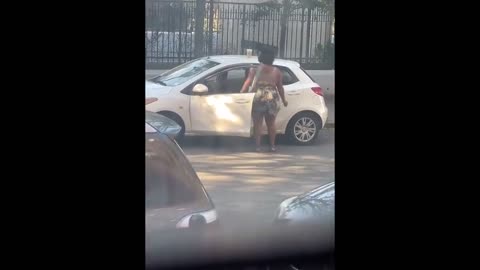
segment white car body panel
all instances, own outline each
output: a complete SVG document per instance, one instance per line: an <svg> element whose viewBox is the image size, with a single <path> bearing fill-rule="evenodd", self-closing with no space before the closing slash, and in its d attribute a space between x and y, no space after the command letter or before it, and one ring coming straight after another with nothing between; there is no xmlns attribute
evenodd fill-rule
<svg viewBox="0 0 480 270"><path fill-rule="evenodd" d="M191 124L191 129L193 133L209 135L231 135L247 137L250 136L252 104L254 93L238 93L236 94L218 94L202 96L191 96L190 101Z"/></svg>
<svg viewBox="0 0 480 270"><path fill-rule="evenodd" d="M159 98L154 102L146 105L146 110L154 112L162 112L169 111L178 114L184 122L186 135L224 135L250 137L252 125L251 114L254 93L241 93L215 94L202 96L182 94L181 91L207 75L233 65L241 65L258 64L258 58L239 55L235 56L227 56L212 56L207 59L220 63L220 64L201 73L181 84L173 87L161 85L146 81L145 87L146 98ZM276 119L277 133L284 134L291 118L296 114L303 111L311 111L319 115L322 120L322 128L325 124L327 119L328 111L323 97L314 93L310 88L319 86L314 82L301 70L298 62L276 59L274 65L283 66L291 70L300 81L284 86L286 98L289 104L286 108L282 105ZM267 127L263 124L263 133L267 134Z"/></svg>

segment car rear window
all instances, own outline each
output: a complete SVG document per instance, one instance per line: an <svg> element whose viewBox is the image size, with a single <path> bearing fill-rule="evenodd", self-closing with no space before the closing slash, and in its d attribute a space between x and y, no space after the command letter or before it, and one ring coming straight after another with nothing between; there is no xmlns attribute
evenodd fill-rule
<svg viewBox="0 0 480 270"><path fill-rule="evenodd" d="M286 67L281 66L277 66L277 68L279 68L282 73L283 77L283 85L289 85L299 81L298 80L298 79L290 69Z"/></svg>
<svg viewBox="0 0 480 270"><path fill-rule="evenodd" d="M301 67L299 68L314 82L316 81L312 78L314 77L311 77L309 73Z"/></svg>
<svg viewBox="0 0 480 270"><path fill-rule="evenodd" d="M283 85L289 85L295 83L299 81L298 79L292 71L288 68L283 66L279 66L275 65L282 73L283 77ZM255 64L254 67L258 67L258 64Z"/></svg>
<svg viewBox="0 0 480 270"><path fill-rule="evenodd" d="M150 209L166 207L193 202L199 200L206 199L202 186L196 174L186 158L174 143L164 135L156 134L146 134L145 147L145 181L146 209Z"/></svg>

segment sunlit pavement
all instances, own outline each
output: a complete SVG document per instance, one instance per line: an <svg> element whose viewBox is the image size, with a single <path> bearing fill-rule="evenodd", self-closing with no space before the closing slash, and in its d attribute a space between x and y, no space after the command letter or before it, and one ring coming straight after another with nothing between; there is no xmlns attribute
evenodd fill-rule
<svg viewBox="0 0 480 270"><path fill-rule="evenodd" d="M280 202L287 197L297 195L334 180L334 129L321 130L316 144L309 146L297 146L279 143L276 153L255 153L252 139L228 137L188 137L182 146L212 199L218 211L220 221L226 230L234 230L241 227L261 227L270 225ZM267 150L266 140L263 149Z"/></svg>

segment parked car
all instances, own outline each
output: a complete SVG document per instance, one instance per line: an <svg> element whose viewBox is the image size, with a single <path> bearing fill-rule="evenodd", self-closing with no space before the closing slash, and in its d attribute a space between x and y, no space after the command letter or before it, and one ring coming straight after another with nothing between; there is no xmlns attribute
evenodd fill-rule
<svg viewBox="0 0 480 270"><path fill-rule="evenodd" d="M145 201L146 237L155 232L170 229L195 228L208 228L218 224L217 213L213 203L198 177L196 173L181 149L174 139L160 132L153 126L146 122L145 125Z"/></svg>
<svg viewBox="0 0 480 270"><path fill-rule="evenodd" d="M175 138L181 131L181 126L179 125L174 121L169 118L159 114L147 111L145 113L145 121L154 128L158 131L170 137L171 138Z"/></svg>
<svg viewBox="0 0 480 270"><path fill-rule="evenodd" d="M226 55L200 58L184 64L146 81L146 97L158 98L146 106L147 110L167 116L179 124L183 128L178 136L189 135L218 135L250 137L252 128L251 113L254 93L239 93L246 78L249 69L259 64L257 57L238 55ZM310 144L314 142L320 130L326 123L328 112L323 95L323 89L304 72L298 62L276 59L273 64L283 72L283 81L288 107L282 107L277 116L276 125L278 134L286 134L291 141L300 145ZM267 133L265 124L263 134Z"/></svg>
<svg viewBox="0 0 480 270"><path fill-rule="evenodd" d="M274 222L276 224L286 224L290 225L295 224L319 224L331 222L334 222L335 204L335 182L333 182L323 185L301 195L291 197L283 201L279 206Z"/></svg>
<svg viewBox="0 0 480 270"><path fill-rule="evenodd" d="M321 230L334 228L335 210L335 181L319 187L313 190L298 196L291 197L283 201L280 205L275 216L274 223L275 226L294 228L298 226L315 226L317 229L316 235ZM333 253L319 260L312 259L310 260L294 260L269 266L270 270L300 270L321 269L326 270L335 269L335 259Z"/></svg>

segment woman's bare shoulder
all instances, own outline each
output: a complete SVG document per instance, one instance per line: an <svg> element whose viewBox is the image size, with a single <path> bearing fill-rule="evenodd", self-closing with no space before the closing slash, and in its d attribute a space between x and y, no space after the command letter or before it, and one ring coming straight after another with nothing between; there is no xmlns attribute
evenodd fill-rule
<svg viewBox="0 0 480 270"><path fill-rule="evenodd" d="M282 73L281 69L277 67L275 67L274 70L274 72L276 76L277 77L281 78L283 74Z"/></svg>

